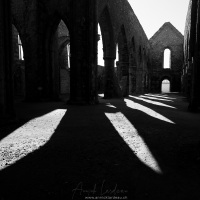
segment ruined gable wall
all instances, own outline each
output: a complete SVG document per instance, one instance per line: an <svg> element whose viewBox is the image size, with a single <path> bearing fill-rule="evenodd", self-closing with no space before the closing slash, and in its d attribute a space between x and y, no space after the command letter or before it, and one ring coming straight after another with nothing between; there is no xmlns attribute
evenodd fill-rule
<svg viewBox="0 0 200 200"><path fill-rule="evenodd" d="M168 48L171 50L171 69L176 70L180 70L181 66L182 68L183 49L183 36L181 36L174 32L170 27L166 26L155 38L153 36L150 40L151 47L151 51L152 65L153 69L157 70L161 70L163 67L163 54L165 49Z"/></svg>
<svg viewBox="0 0 200 200"><path fill-rule="evenodd" d="M151 51L150 55L151 57L151 90L156 92L160 92L161 86L161 81L165 78L169 78L169 79L171 83L171 91L175 91L176 92L181 90L181 74L183 63L183 36L169 23L165 23L154 36L150 39ZM164 50L167 49L167 48L171 50L171 68L169 69L164 69Z"/></svg>

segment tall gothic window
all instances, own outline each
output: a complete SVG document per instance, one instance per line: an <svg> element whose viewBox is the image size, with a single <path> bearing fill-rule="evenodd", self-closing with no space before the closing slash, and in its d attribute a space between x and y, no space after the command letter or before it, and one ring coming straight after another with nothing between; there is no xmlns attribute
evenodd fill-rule
<svg viewBox="0 0 200 200"><path fill-rule="evenodd" d="M166 69L170 69L171 67L171 50L169 49L165 49L164 52L164 64L163 68Z"/></svg>
<svg viewBox="0 0 200 200"><path fill-rule="evenodd" d="M119 60L119 51L118 44L116 44L116 58L115 67L117 67L117 63Z"/></svg>
<svg viewBox="0 0 200 200"><path fill-rule="evenodd" d="M24 60L24 56L22 44L19 34L18 37L18 42L19 56L19 60Z"/></svg>
<svg viewBox="0 0 200 200"><path fill-rule="evenodd" d="M70 68L70 44L71 43L67 44L67 49L68 63L68 68Z"/></svg>

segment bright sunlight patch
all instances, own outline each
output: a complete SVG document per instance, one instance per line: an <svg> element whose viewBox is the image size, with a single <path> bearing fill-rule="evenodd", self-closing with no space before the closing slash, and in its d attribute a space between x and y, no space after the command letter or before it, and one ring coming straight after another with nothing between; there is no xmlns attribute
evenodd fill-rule
<svg viewBox="0 0 200 200"><path fill-rule="evenodd" d="M62 109L58 109L40 117L31 120L16 130L6 137L0 141L0 170L1 170L13 164L17 161L28 155L30 153L38 149L49 141L51 137L54 133L56 129L66 112L66 110Z"/></svg>

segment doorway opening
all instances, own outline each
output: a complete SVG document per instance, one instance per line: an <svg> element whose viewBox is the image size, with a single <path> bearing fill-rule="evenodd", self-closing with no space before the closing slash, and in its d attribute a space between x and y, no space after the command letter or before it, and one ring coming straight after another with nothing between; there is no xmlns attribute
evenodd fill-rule
<svg viewBox="0 0 200 200"><path fill-rule="evenodd" d="M161 93L169 93L170 91L170 81L168 79L164 79L162 82L161 89Z"/></svg>

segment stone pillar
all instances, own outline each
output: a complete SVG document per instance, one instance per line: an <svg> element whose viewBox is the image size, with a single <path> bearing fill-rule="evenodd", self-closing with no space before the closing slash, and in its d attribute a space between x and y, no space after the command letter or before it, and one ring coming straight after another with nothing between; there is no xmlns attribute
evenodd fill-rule
<svg viewBox="0 0 200 200"><path fill-rule="evenodd" d="M120 86L122 90L122 93L124 97L129 95L129 62L122 62L124 61L120 62L120 67L122 76L120 82Z"/></svg>
<svg viewBox="0 0 200 200"><path fill-rule="evenodd" d="M195 51L194 55L192 69L192 82L191 95L189 105L189 110L192 111L196 111L200 105L200 37L199 39L200 35L200 1L198 1L197 18L197 25L196 23L197 30L195 39L197 40L195 42L194 53Z"/></svg>
<svg viewBox="0 0 200 200"><path fill-rule="evenodd" d="M52 67L48 73L50 81L50 83L52 86L51 90L47 90L48 86L47 84L45 88L48 92L47 96L50 97L50 99L57 100L59 99L60 91L60 74L59 57L59 53L58 36L58 31L56 31L55 35L53 37L51 49L51 63L52 61L51 66ZM50 71L50 75L49 73Z"/></svg>
<svg viewBox="0 0 200 200"><path fill-rule="evenodd" d="M98 102L97 95L97 5L96 0L73 0L71 3L70 26L71 60L70 74L71 78L70 89L70 97L69 104L93 104Z"/></svg>
<svg viewBox="0 0 200 200"><path fill-rule="evenodd" d="M129 58L129 66L130 64L129 69L129 94L132 94L136 92L136 75L137 65L135 57L135 52L132 48L132 46L129 51L130 52L131 52L133 53L130 53Z"/></svg>
<svg viewBox="0 0 200 200"><path fill-rule="evenodd" d="M200 52L197 51L196 54L196 59L195 57L194 62L192 68L192 74L191 87L191 91L189 105L189 110L192 111L196 111L200 105L200 86L199 88L200 82L200 67L199 69L200 61Z"/></svg>
<svg viewBox="0 0 200 200"><path fill-rule="evenodd" d="M27 25L23 27L22 31L22 35L21 39L23 44L24 55L25 67L25 97L26 101L36 101L40 100L42 95L44 95L44 83L46 83L46 80L44 80L44 66L42 62L45 58L44 54L40 61L39 60L39 55L42 55L40 50L42 49L42 43L39 42L39 32L43 30L39 28L39 21L38 12L39 14L38 8L37 1L32 1L32 4L28 0L29 5L27 7L26 13L28 17L24 18L24 22L23 23Z"/></svg>
<svg viewBox="0 0 200 200"><path fill-rule="evenodd" d="M130 66L129 69L129 94L132 94L136 92L136 70L137 70L136 66Z"/></svg>
<svg viewBox="0 0 200 200"><path fill-rule="evenodd" d="M118 82L117 77L116 75L114 66L115 58L111 57L104 57L105 67L105 72L104 89L104 98L115 98L122 97L121 91Z"/></svg>
<svg viewBox="0 0 200 200"><path fill-rule="evenodd" d="M0 3L0 119L3 115L3 117L13 118L15 114L14 112L13 99L13 88L12 67L13 60L12 47L12 29L11 20L10 1L8 0L1 0Z"/></svg>

